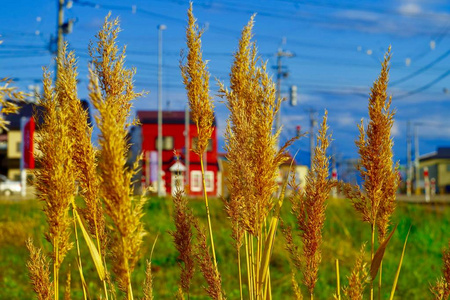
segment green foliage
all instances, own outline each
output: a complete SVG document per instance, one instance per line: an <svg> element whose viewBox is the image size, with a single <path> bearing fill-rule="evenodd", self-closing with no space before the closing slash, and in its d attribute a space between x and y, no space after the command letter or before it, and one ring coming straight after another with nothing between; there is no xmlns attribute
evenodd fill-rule
<svg viewBox="0 0 450 300"><path fill-rule="evenodd" d="M405 256L397 288L396 296L400 299L430 299L429 283L434 281L440 275L442 250L447 245L448 233L450 226L450 207L445 205L421 205L400 203L393 220L398 227L387 248L383 263L383 299L388 298L408 229L412 225ZM33 299L34 295L26 273L24 270L28 255L25 245L26 237L31 236L37 245L43 245L46 252L50 251L49 245L42 239L45 228L45 217L42 213L42 204L35 201L22 201L18 202L0 202L0 299ZM320 269L315 299L330 299L335 291L336 282L334 266L335 257L339 259L341 272L341 285L348 285L346 278L358 255L360 246L371 235L368 226L361 226L361 222L348 201L344 200L330 200L324 229L323 262ZM133 286L140 287L145 277L145 259L149 257L153 241L158 232L159 235L152 261L155 299L173 299L178 287L179 269L177 263L177 253L168 231L175 229L172 219L172 201L155 199L150 199L145 207L146 214L144 218L145 226L149 233L145 238L142 251L143 259L139 260L133 279ZM237 264L228 224L222 202L212 198L210 202L213 228L215 235L218 266L223 278L223 283L229 299L239 298L239 285L237 277ZM291 299L293 294L291 287L291 273L283 238L277 238L271 264L271 272L273 299ZM83 267L91 295L102 294L102 287L87 248L82 244ZM191 299L208 299L202 288L205 284L201 276L197 274L192 284ZM73 299L80 299L82 294L78 272L72 267L72 289ZM202 223L206 224L203 199L192 199L190 204ZM61 270L62 278L61 282L65 282L68 264L75 265L75 251L70 251ZM294 226L295 221L289 212L290 206L286 205L281 213L286 223ZM135 297L141 297L142 289L136 288ZM15 230L2 230L6 227L13 227Z"/></svg>

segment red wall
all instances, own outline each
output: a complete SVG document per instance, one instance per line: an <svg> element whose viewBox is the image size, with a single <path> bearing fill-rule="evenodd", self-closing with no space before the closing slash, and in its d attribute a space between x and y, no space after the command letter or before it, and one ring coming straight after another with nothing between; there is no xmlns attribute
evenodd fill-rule
<svg viewBox="0 0 450 300"><path fill-rule="evenodd" d="M184 154L185 140L184 132L185 128L185 124L163 124L162 132L163 136L173 136L174 142L174 148L181 156L180 158L182 163L185 164ZM212 151L208 151L206 155L207 164L206 169L214 172L214 190L207 193L210 195L217 195L217 174L218 170L217 155L217 129L214 127L211 139L212 139ZM145 154L146 151L156 151L157 132L157 124L142 124L142 150ZM174 155L173 150L163 150L162 153L163 166L162 168L165 173L163 178L166 182L166 187L167 195L171 195L171 174L169 169L173 162ZM201 170L199 156L192 151L189 151L190 167L189 166L190 171L197 170ZM190 123L189 132L189 143L191 143L193 138L198 136L196 125ZM190 195L197 196L201 196L203 192L192 192L191 190ZM193 145L189 145L190 150Z"/></svg>

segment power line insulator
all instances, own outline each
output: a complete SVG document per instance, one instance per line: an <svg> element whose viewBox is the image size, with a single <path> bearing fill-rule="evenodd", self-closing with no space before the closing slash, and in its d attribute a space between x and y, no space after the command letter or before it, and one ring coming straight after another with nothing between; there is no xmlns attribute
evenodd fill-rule
<svg viewBox="0 0 450 300"><path fill-rule="evenodd" d="M296 85L292 85L290 88L290 102L291 106L296 106L297 104L297 87Z"/></svg>

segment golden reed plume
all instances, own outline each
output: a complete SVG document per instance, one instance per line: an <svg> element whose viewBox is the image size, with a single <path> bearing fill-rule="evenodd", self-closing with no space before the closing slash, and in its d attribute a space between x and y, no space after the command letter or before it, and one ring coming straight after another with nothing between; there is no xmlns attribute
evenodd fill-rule
<svg viewBox="0 0 450 300"><path fill-rule="evenodd" d="M173 236L176 249L179 253L178 262L181 270L180 279L180 284L183 292L189 295L190 285L195 271L194 248L193 242L194 242L192 227L195 222L193 212L188 206L188 200L183 191L178 185L173 198L174 209L173 216L176 229L177 230L168 232Z"/></svg>
<svg viewBox="0 0 450 300"><path fill-rule="evenodd" d="M360 251L360 255L358 256L355 264L352 270L350 275L348 276L349 284L348 286L343 288L344 294L351 300L361 300L363 299L365 284L366 286L366 279L368 275L367 265L364 261L365 252L364 250L366 245L363 244Z"/></svg>
<svg viewBox="0 0 450 300"><path fill-rule="evenodd" d="M58 295L58 287L59 271L61 264L72 245L70 239L72 219L69 215L69 210L73 200L75 189L73 153L74 141L70 138L68 121L70 113L68 104L63 93L58 93L66 83L63 78L57 82L56 89L53 88L49 72L45 71L43 80L44 92L38 101L43 111L42 122L39 126L37 142L38 153L37 160L41 168L36 170L36 187L39 200L44 201L44 209L49 227L46 237L53 247L52 255L55 290L55 295Z"/></svg>
<svg viewBox="0 0 450 300"><path fill-rule="evenodd" d="M141 220L143 213L142 208L145 200L133 198L132 178L136 172L137 163L130 170L126 165L127 155L129 148L127 136L127 130L130 124L129 117L130 117L131 101L143 94L134 92L133 80L134 70L125 69L125 47L120 53L116 41L120 30L118 19L110 20L108 15L102 28L96 36L98 41L95 45L91 44L89 51L94 65L90 70L90 98L98 113L96 121L101 133L99 137L100 157L98 164L100 175L100 195L105 206L105 211L112 220L112 236L113 270L116 275L119 287L126 294L129 300L133 298L131 283L131 274L139 257L139 252L145 232Z"/></svg>
<svg viewBox="0 0 450 300"><path fill-rule="evenodd" d="M26 245L30 253L30 258L28 262L27 261L28 272L33 288L38 300L49 300L53 299L54 295L53 283L51 282L50 278L49 263L47 259L40 249L36 248L31 239L26 240Z"/></svg>
<svg viewBox="0 0 450 300"><path fill-rule="evenodd" d="M297 223L303 243L303 251L302 264L304 283L312 296L318 277L318 272L322 257L321 251L322 239L322 235L325 219L326 201L329 195L332 185L329 176L329 159L326 154L331 139L331 135L327 135L327 113L326 111L317 138L317 145L314 151L313 163L306 177L306 184L304 193L300 193L299 189L294 189L293 195L290 199L292 204L292 212L297 219Z"/></svg>
<svg viewBox="0 0 450 300"><path fill-rule="evenodd" d="M191 111L191 118L197 127L198 138L197 143L194 148L194 152L201 156L206 150L213 131L212 125L214 120L214 114L213 112L214 106L210 95L209 84L210 75L207 69L206 62L203 61L201 45L201 39L203 32L197 25L193 12L192 1L188 13L188 25L186 29L186 43L189 50L187 54L185 65L180 65L183 82L185 86Z"/></svg>

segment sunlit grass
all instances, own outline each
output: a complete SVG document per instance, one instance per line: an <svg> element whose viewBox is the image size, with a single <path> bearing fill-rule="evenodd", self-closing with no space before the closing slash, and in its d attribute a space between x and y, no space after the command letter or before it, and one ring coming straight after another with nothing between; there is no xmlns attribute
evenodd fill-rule
<svg viewBox="0 0 450 300"><path fill-rule="evenodd" d="M384 268L385 288L382 298L388 297L392 280L409 226L412 225L405 258L396 295L399 299L428 299L432 297L429 291L429 283L434 283L441 269L442 248L446 246L450 223L450 207L445 205L435 205L399 204L393 223L399 225L387 249L389 253L385 258ZM25 268L28 252L25 247L25 240L28 235L32 235L36 245L43 245L45 250L50 252L49 245L42 239L46 226L41 204L36 201L8 202L1 201L0 228L12 227L16 230L0 231L0 299L30 299L34 297ZM335 280L334 259L339 257L341 270L341 285L347 285L346 277L353 265L361 244L370 236L370 229L366 226L362 226L349 202L343 199L330 201L328 206L324 232L323 257L316 289L321 292L314 297L318 299L330 299L335 291ZM175 229L172 219L172 202L167 200L150 199L145 208L146 215L143 220L150 234L144 240L142 253L146 256L137 264L132 284L139 288L145 277L145 258L149 257L154 235L160 233L153 257L154 291L155 299L172 299L178 287L179 270L176 259L178 255L168 231ZM221 267L224 286L230 299L239 298L239 288L236 276L237 268L235 261L235 254L226 217L221 201L211 198L211 208L213 228L216 237L218 263ZM277 238L271 267L271 271L274 299L290 299L292 295L289 263L282 238ZM102 292L102 287L96 278L96 272L91 260L86 258L84 268L91 294ZM191 299L209 299L204 294L202 287L203 283L200 276L195 276L191 291ZM72 268L72 286L73 300L82 297L77 269ZM203 216L204 204L202 199L190 201L196 215ZM292 224L296 221L289 214L289 204L282 209L286 222ZM75 254L72 250L66 259L73 267L75 264ZM65 282L67 267L63 265L61 271L61 282ZM89 257L88 249L82 247L82 255ZM142 296L142 289L136 288L136 297ZM201 222L206 225L206 218L200 218Z"/></svg>

